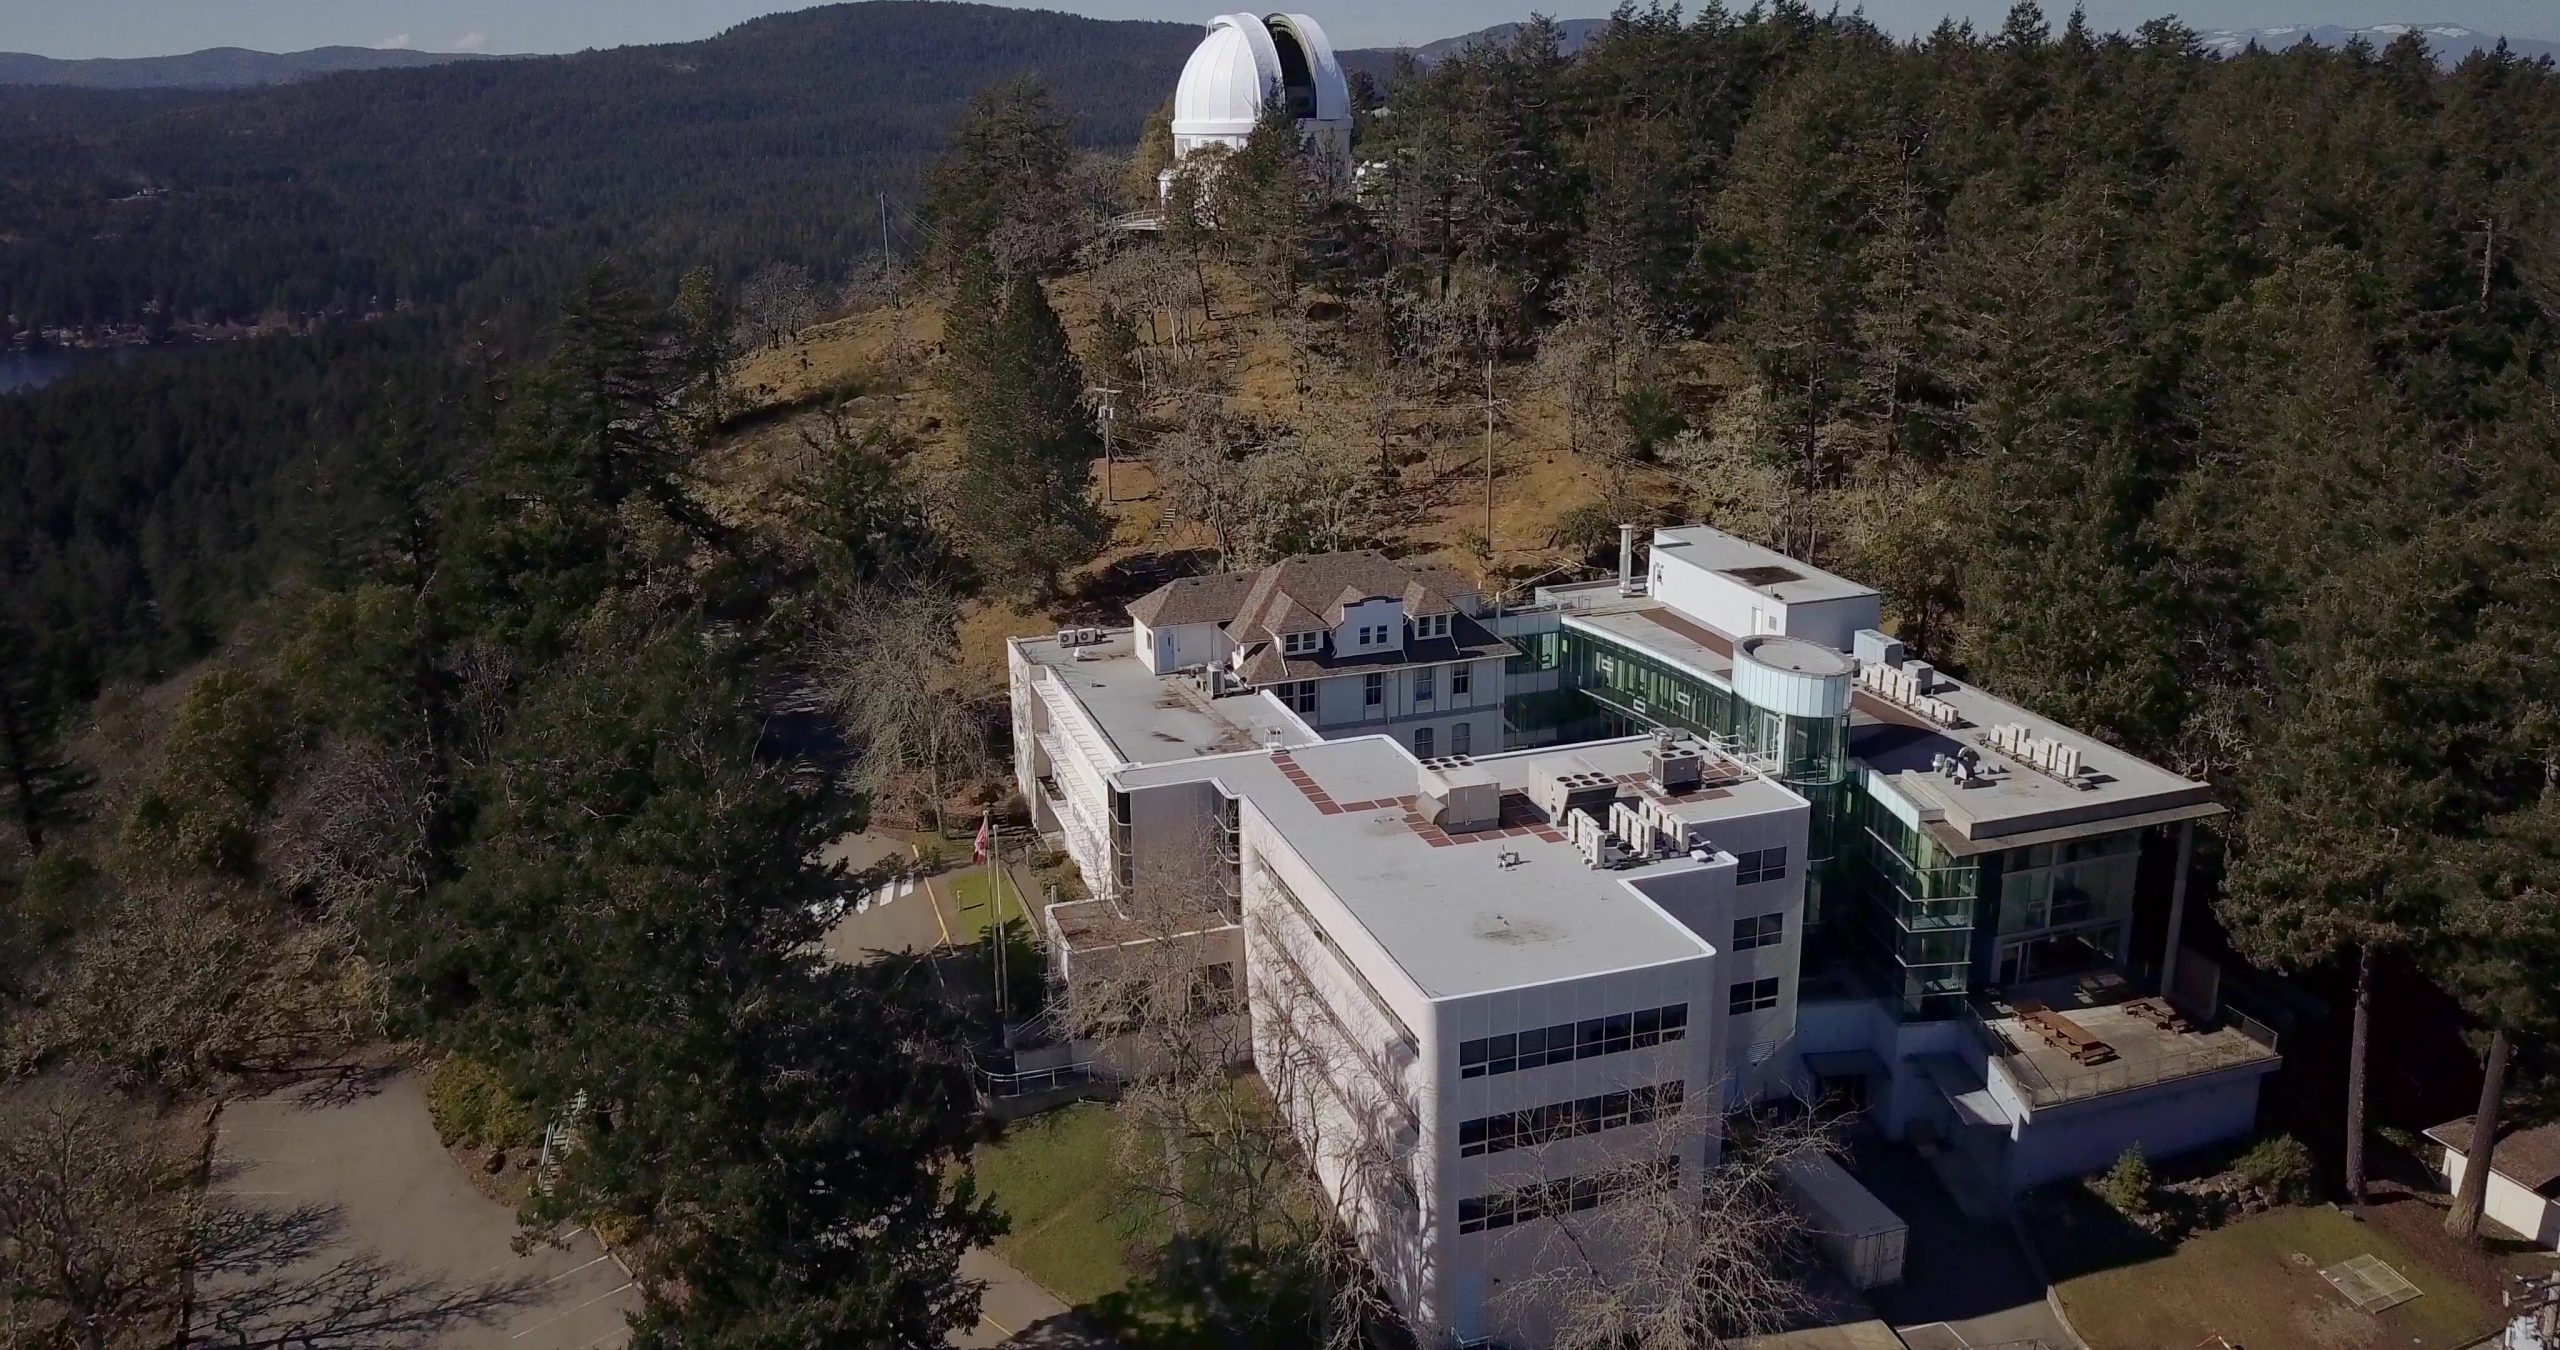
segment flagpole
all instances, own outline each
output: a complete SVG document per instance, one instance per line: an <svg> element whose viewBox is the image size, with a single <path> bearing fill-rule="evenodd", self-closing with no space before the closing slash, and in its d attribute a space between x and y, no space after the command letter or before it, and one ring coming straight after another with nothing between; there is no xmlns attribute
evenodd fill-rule
<svg viewBox="0 0 2560 1350"><path fill-rule="evenodd" d="M1006 957L1001 898L997 874L998 844L992 832L991 813L982 813L981 838L986 841L987 885L991 917L991 934L994 944L995 1000L999 1018L999 1033L1003 1036L1008 1015L1008 991L1006 985Z"/></svg>

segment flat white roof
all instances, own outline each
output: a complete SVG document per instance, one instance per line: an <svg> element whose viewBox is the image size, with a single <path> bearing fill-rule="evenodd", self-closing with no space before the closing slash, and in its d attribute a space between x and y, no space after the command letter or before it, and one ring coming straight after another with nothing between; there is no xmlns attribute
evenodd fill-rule
<svg viewBox="0 0 2560 1350"><path fill-rule="evenodd" d="M1026 658L1055 672L1061 685L1086 710L1123 762L1151 765L1268 746L1267 736L1277 733L1282 744L1298 744L1314 739L1309 729L1262 694L1234 694L1213 699L1184 679L1161 677L1146 669L1134 653L1132 629L1107 631L1099 643L1064 648L1052 637L1015 639Z"/></svg>
<svg viewBox="0 0 2560 1350"><path fill-rule="evenodd" d="M1931 695L1954 706L1966 725L1948 729L1861 688L1852 692L1850 755L1946 820L1941 839L1962 854L2048 840L2029 836L2072 837L2218 814L2210 788L1942 672ZM1655 598L1620 596L1612 585L1546 589L1541 596L1564 607L1562 623L1641 651L1730 689L1734 638ZM1991 727L2021 723L2037 738L2061 740L2081 751L2085 787L2065 783L1990 747ZM1933 758L1967 749L2006 771L1964 787L1933 772Z"/></svg>
<svg viewBox="0 0 2560 1350"><path fill-rule="evenodd" d="M1888 775L1895 788L1922 806L1939 809L1965 842L1993 848L2044 841L2019 837L2059 830L2064 838L2132 827L2133 818L2177 810L2193 816L2218 814L2209 785L2189 780L2080 731L2070 729L1970 684L1951 681L1941 675L1932 696L1954 705L1967 725L1947 729L1862 689L1852 694L1850 755L1873 772ZM1992 747L1990 729L2001 724L2023 724L2038 738L2060 740L2081 751L2081 787L2048 775ZM1963 748L2006 771L1962 785L1933 771L1936 755L1954 755ZM1958 853L1982 851L1958 846Z"/></svg>
<svg viewBox="0 0 2560 1350"><path fill-rule="evenodd" d="M1419 768L1410 753L1389 737L1371 736L1266 752L1124 770L1115 777L1125 790L1212 781L1260 815L1429 998L1456 997L1643 967L1710 954L1715 949L1626 883L1703 866L1685 857L1614 871L1594 870L1525 798L1531 786L1575 760L1617 776L1646 771L1650 737L1473 758L1502 788L1503 824L1455 836L1431 827L1418 810ZM1727 818L1808 809L1802 798L1770 781L1747 774L1681 800L1683 815Z"/></svg>
<svg viewBox="0 0 2560 1350"><path fill-rule="evenodd" d="M1656 529L1652 546L1655 551L1720 575L1784 603L1805 603L1877 595L1875 589L1822 570L1776 551L1706 525Z"/></svg>

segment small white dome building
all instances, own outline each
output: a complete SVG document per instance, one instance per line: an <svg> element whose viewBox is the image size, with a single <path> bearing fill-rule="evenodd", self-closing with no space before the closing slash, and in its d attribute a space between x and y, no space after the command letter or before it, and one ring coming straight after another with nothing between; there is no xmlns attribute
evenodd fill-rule
<svg viewBox="0 0 2560 1350"><path fill-rule="evenodd" d="M1176 163L1210 146L1243 147L1268 101L1275 99L1296 119L1309 151L1347 166L1353 122L1349 91L1333 47L1320 26L1310 15L1236 13L1217 16L1186 64L1176 91L1171 128Z"/></svg>

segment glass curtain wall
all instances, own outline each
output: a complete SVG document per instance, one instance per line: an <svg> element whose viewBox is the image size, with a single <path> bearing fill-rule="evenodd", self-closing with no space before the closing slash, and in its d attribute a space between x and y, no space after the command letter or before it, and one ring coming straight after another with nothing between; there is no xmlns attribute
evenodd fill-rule
<svg viewBox="0 0 2560 1350"><path fill-rule="evenodd" d="M2004 985L2121 964L2135 898L2141 839L2138 830L2108 836L2007 850L2000 855L1993 892L1997 918L1996 980Z"/></svg>
<svg viewBox="0 0 2560 1350"><path fill-rule="evenodd" d="M1872 963L1888 984L1894 1006L1905 1016L1920 1018L1948 1016L1962 1011L1967 996L1981 873L1974 861L1955 858L1924 833L1906 825L1875 797L1861 797L1857 856L1862 860L1869 903L1866 926Z"/></svg>
<svg viewBox="0 0 2560 1350"><path fill-rule="evenodd" d="M1812 803L1804 921L1809 949L1817 957L1830 945L1842 918L1824 898L1855 894L1839 873L1842 820L1855 791L1847 771L1848 718L1802 718L1759 709L1739 700L1730 687L1677 668L1656 658L1569 628L1555 635L1559 693L1580 703L1578 736L1631 734L1662 726L1739 740L1752 752L1766 755L1778 767L1775 777Z"/></svg>

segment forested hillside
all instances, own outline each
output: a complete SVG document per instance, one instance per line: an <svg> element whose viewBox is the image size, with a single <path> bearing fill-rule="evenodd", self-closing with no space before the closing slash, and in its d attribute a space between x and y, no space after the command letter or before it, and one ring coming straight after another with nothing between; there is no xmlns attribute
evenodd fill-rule
<svg viewBox="0 0 2560 1350"><path fill-rule="evenodd" d="M82 87L96 89L218 89L286 83L337 72L412 68L485 58L474 53L421 51L413 49L334 46L277 54L234 47L214 48L173 56L122 58L59 59L18 52L0 52L0 84Z"/></svg>
<svg viewBox="0 0 2560 1350"><path fill-rule="evenodd" d="M640 1344L929 1343L971 1314L952 1262L992 1227L959 1162L975 1133L953 1026L893 969L847 974L810 953L847 880L809 860L869 812L1007 809L991 766L1000 684L969 664L992 630L1102 617L1149 568L1234 568L1292 551L1374 545L1453 555L1509 587L1588 568L1624 522L1708 521L1875 584L1919 655L2214 786L2234 812L2203 847L2198 888L2247 959L2312 975L2354 1019L2358 1075L2383 971L2430 983L2542 1080L2560 1027L2560 370L2560 74L2491 53L2442 69L2418 41L2216 59L2173 23L2110 38L2020 4L2003 28L1897 43L1862 21L1785 3L1744 15L1626 9L1570 59L1545 23L1404 75L1363 116L1358 200L1340 201L1275 118L1210 175L1182 177L1161 236L1105 227L1150 194L1169 139L1142 118L1169 90L1188 29L1070 62L1028 34L1154 34L991 9L884 4L753 26L710 46L379 76L378 140L294 120L333 182L400 183L397 210L300 181L262 139L334 80L129 121L173 157L198 147L243 212L267 179L305 214L229 276L259 306L309 262L332 279L309 303L436 290L417 314L0 400L1 748L0 1071L92 1068L175 1093L355 1034L390 1030L483 1065L538 1118L605 1102L608 1123L536 1210L626 1237L650 1299ZM875 178L826 174L879 148L880 173L910 162L920 273L820 336L780 335L835 304L729 284L767 258L841 276L876 226ZM824 67L940 99L947 141L907 109L848 124L825 86L769 88L830 22L889 25ZM144 299L201 266L181 230L66 253L97 286L171 259ZM1017 34L1014 60L918 71L899 24L947 46L951 19ZM593 68L621 77L578 103L441 97ZM481 150L525 129L580 131L539 178ZM2362 1090L2310 1122L2361 1187ZM1119 480L1102 494L1093 386L1113 388ZM183 678L87 701L113 675L168 676ZM659 140L608 124L646 107Z"/></svg>
<svg viewBox="0 0 2560 1350"><path fill-rule="evenodd" d="M701 43L333 77L291 87L229 93L0 88L0 201L0 306L25 326L335 313L320 333L199 351L0 402L0 576L10 596L0 627L46 634L42 658L21 652L12 678L85 695L103 674L158 674L204 650L289 555L340 530L347 487L395 424L451 423L451 391L530 355L561 298L603 258L663 297L697 266L726 286L765 273L771 322L806 323L850 279L879 271L885 208L897 257L923 242L908 216L925 168L976 89L1011 75L1047 73L1077 144L1128 145L1169 88L1194 35L1184 24L1111 24L1054 13L957 4L870 3L775 15Z"/></svg>
<svg viewBox="0 0 2560 1350"><path fill-rule="evenodd" d="M902 209L941 138L978 87L1013 74L1045 75L1084 145L1127 145L1170 87L1196 31L1183 24L1103 23L1051 12L937 3L864 3L769 16L704 42L342 76L200 100L152 118L56 118L38 135L0 137L0 311L31 327L139 320L156 306L180 317L216 319L458 303L480 311L533 295L552 295L607 253L668 276L702 261L742 274L763 263L788 260L837 283L880 250L882 192ZM45 94L18 90L12 103L41 106Z"/></svg>
<svg viewBox="0 0 2560 1350"><path fill-rule="evenodd" d="M1236 261L1273 313L1298 313L1309 365L1373 389L1415 380L1445 399L1492 381L1517 420L1542 409L1583 453L1673 476L1597 473L1597 521L1701 518L1879 585L1900 631L1930 656L2041 711L2218 784L2236 809L2209 868L2233 943L2262 964L2329 975L2356 1025L2348 1112L2312 1116L2362 1195L2363 1060L2377 970L2420 971L2488 1032L2547 1047L2560 983L2560 708L2560 522L2560 81L2551 64L2488 51L2441 69L2421 38L2214 60L2174 22L2110 38L2020 4L1994 33L1953 28L1901 45L1862 22L1783 4L1747 17L1627 10L1570 62L1538 24L1394 89L1360 156L1385 162L1354 213L1312 211L1304 182L1250 149L1231 163L1204 247ZM1311 290L1341 307L1340 321L1309 324Z"/></svg>

